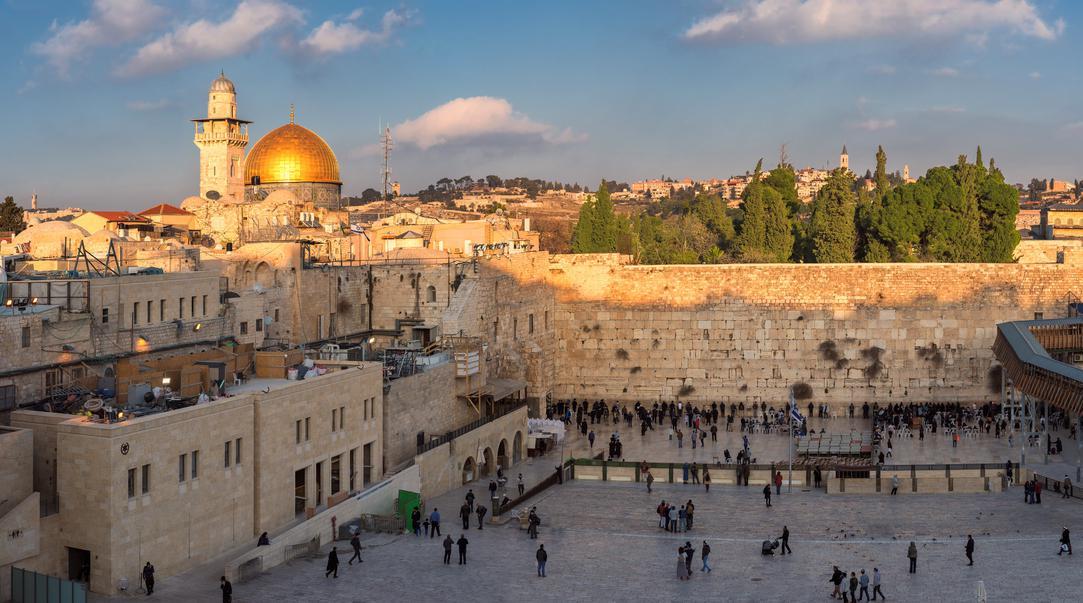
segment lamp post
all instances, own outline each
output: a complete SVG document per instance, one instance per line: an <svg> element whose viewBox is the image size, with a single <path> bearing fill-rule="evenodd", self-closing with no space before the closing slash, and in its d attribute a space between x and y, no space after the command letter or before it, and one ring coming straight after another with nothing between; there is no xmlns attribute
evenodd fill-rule
<svg viewBox="0 0 1083 603"><path fill-rule="evenodd" d="M366 351L366 345L370 346L374 343L376 339L374 336L370 336L362 346L362 361L365 361Z"/></svg>

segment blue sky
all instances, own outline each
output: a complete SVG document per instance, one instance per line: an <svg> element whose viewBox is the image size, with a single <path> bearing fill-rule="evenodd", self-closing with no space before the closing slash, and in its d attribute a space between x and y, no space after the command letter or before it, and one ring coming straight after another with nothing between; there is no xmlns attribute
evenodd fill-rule
<svg viewBox="0 0 1083 603"><path fill-rule="evenodd" d="M1083 54L1083 3L1055 0L555 0L549 2L217 0L0 0L0 74L7 87L2 106L5 144L0 145L0 193L25 203L35 188L45 205L137 209L197 193L197 153L188 119L205 114L207 85L223 68L238 88L239 116L253 121L253 139L287 121L290 102L297 105L297 121L323 135L339 157L346 194L379 185L380 160L373 152L381 118L395 129L394 175L409 192L445 176L500 174L594 184L602 177L626 181L651 177L721 177L749 170L760 156L772 167L783 143L796 167L834 165L841 145L847 144L856 172L872 166L877 143L885 146L891 170L908 163L916 175L980 146L1014 182L1036 177L1079 178L1083 129L1083 83L1076 63Z"/></svg>

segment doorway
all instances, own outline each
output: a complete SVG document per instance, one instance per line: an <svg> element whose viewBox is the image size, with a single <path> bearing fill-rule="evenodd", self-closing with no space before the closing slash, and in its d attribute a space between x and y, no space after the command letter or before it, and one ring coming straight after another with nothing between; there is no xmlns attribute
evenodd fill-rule
<svg viewBox="0 0 1083 603"><path fill-rule="evenodd" d="M91 569L91 554L89 551L77 548L67 547L68 555L68 579L89 584L90 573Z"/></svg>

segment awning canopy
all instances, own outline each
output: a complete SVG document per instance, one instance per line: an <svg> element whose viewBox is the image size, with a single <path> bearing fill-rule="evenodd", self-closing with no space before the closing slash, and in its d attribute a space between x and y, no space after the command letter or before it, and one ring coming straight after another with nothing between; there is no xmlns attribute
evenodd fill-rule
<svg viewBox="0 0 1083 603"><path fill-rule="evenodd" d="M524 390L527 384L525 381L512 379L489 379L487 383L482 390L482 394L489 397L495 402L503 400L511 396L520 391Z"/></svg>

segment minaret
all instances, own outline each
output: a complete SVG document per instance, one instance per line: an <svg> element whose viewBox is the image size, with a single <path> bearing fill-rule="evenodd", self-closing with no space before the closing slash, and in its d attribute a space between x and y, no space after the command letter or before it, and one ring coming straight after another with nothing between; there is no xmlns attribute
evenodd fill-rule
<svg viewBox="0 0 1083 603"><path fill-rule="evenodd" d="M910 172L908 164L904 164L903 173L903 179L904 183L906 183L910 182Z"/></svg>
<svg viewBox="0 0 1083 603"><path fill-rule="evenodd" d="M200 196L206 198L220 198L227 201L240 202L244 200L244 154L248 139L248 121L236 119L236 94L234 84L222 74L212 82L208 95L207 118L191 120L195 123L194 144L200 149Z"/></svg>
<svg viewBox="0 0 1083 603"><path fill-rule="evenodd" d="M35 190L32 194L31 201L31 205L30 209L36 211L38 208L38 200L37 195Z"/></svg>
<svg viewBox="0 0 1083 603"><path fill-rule="evenodd" d="M845 145L844 145L841 152L839 160L840 168L843 169L849 169L849 158L847 150Z"/></svg>

